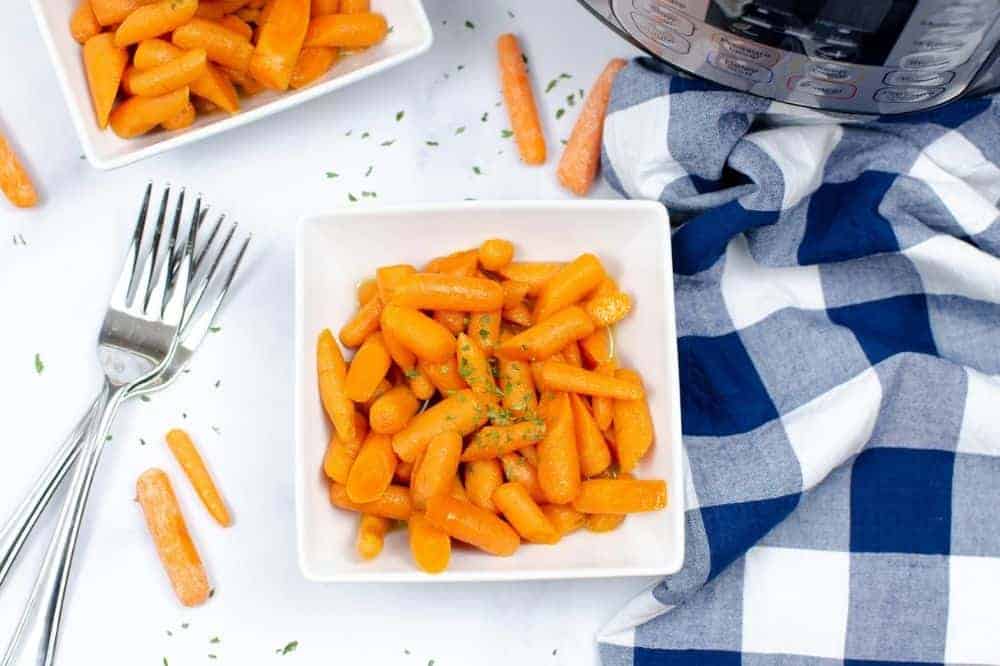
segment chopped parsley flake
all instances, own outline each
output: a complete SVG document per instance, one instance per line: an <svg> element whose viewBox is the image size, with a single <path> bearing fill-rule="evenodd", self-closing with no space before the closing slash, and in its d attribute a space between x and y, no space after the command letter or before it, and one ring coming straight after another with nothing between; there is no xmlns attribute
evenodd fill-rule
<svg viewBox="0 0 1000 666"><path fill-rule="evenodd" d="M282 648L276 649L276 654L286 655L296 650L299 644L297 640L288 643Z"/></svg>
<svg viewBox="0 0 1000 666"><path fill-rule="evenodd" d="M34 358L34 368L37 374L41 375L45 368L44 364L39 353L35 353Z"/></svg>
<svg viewBox="0 0 1000 666"><path fill-rule="evenodd" d="M555 118L558 119L562 117L565 113L565 110L562 108L558 108L555 114Z"/></svg>

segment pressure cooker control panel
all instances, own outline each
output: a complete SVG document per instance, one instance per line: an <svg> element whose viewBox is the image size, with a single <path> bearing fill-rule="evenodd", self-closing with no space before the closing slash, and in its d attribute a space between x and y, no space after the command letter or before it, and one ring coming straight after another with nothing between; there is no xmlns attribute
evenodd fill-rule
<svg viewBox="0 0 1000 666"><path fill-rule="evenodd" d="M888 114L912 111L943 103L962 94L1000 37L1000 0L835 0L800 2L785 0L585 0L600 16L654 54L677 67L726 86L793 103L837 111Z"/></svg>

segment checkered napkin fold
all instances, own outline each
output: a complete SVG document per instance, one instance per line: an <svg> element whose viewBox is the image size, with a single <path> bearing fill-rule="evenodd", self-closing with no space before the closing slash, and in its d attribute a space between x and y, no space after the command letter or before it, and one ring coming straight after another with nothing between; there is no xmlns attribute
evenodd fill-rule
<svg viewBox="0 0 1000 666"><path fill-rule="evenodd" d="M682 411L688 482L685 490L687 543L684 568L632 601L598 636L605 666L653 664L1000 664L1000 303L1000 99L969 99L918 115L839 122L829 116L663 73L641 58L622 71L616 82L604 130L603 174L626 197L660 200L683 225L673 235Z"/></svg>

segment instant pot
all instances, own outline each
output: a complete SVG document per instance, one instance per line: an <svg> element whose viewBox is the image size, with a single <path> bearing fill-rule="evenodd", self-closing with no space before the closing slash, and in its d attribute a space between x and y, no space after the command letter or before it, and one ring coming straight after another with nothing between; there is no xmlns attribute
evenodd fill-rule
<svg viewBox="0 0 1000 666"><path fill-rule="evenodd" d="M925 110L963 96L981 94L1000 87L1000 0L578 0L608 26L662 62L693 75L760 96L813 108L849 113L892 114Z"/></svg>

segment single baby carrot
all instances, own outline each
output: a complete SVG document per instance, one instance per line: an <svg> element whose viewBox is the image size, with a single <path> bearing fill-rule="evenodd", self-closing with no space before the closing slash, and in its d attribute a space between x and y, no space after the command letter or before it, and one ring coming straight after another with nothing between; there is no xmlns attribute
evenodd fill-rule
<svg viewBox="0 0 1000 666"><path fill-rule="evenodd" d="M498 271L503 276L509 280L525 283L530 286L526 294L532 296L537 295L544 286L565 264L558 262L512 262Z"/></svg>
<svg viewBox="0 0 1000 666"><path fill-rule="evenodd" d="M376 280L379 296L384 303L390 303L393 296L395 287L404 279L417 272L414 266L407 264L398 264L394 265L382 266L376 269Z"/></svg>
<svg viewBox="0 0 1000 666"><path fill-rule="evenodd" d="M382 332L384 344L392 359L403 372L412 391L418 400L427 400L433 395L434 386L417 366L416 355L397 340L390 330L384 328Z"/></svg>
<svg viewBox="0 0 1000 666"><path fill-rule="evenodd" d="M488 312L500 309L503 303L503 291L499 284L489 279L475 277L455 276L437 273L416 273L402 279L396 284L391 297L391 304L418 309L445 310L477 312Z"/></svg>
<svg viewBox="0 0 1000 666"><path fill-rule="evenodd" d="M441 363L434 363L423 360L418 361L418 367L420 371L437 390L443 396L448 396L467 387L459 372L458 366L455 358L450 358Z"/></svg>
<svg viewBox="0 0 1000 666"><path fill-rule="evenodd" d="M547 281L540 291L534 309L534 320L541 322L557 312L578 302L587 294L597 288L606 277L605 269L595 254L585 253L563 267Z"/></svg>
<svg viewBox="0 0 1000 666"><path fill-rule="evenodd" d="M378 556L383 549L385 536L392 524L390 519L372 514L363 513L360 517L356 542L356 548L360 557L365 560L371 560Z"/></svg>
<svg viewBox="0 0 1000 666"><path fill-rule="evenodd" d="M0 133L0 190L13 205L22 208L32 207L38 202L37 192L25 168L5 137Z"/></svg>
<svg viewBox="0 0 1000 666"><path fill-rule="evenodd" d="M590 90L582 106L558 165L557 176L562 186L579 196L585 196L599 172L603 125L614 81L617 75L626 65L626 61L622 59L613 59L606 66Z"/></svg>
<svg viewBox="0 0 1000 666"><path fill-rule="evenodd" d="M599 428L603 431L607 431L612 424L613 418L613 400L609 398L598 396L593 396L591 400L594 418ZM613 359L605 363L599 365L593 370L600 374L613 377L617 368L617 364Z"/></svg>
<svg viewBox="0 0 1000 666"><path fill-rule="evenodd" d="M577 367L567 363L550 360L543 362L541 376L543 388L556 391L562 391L629 401L642 399L645 395L641 385L626 379L612 377L596 372Z"/></svg>
<svg viewBox="0 0 1000 666"><path fill-rule="evenodd" d="M189 102L187 106L180 112L176 115L162 122L161 127L166 130L173 131L183 129L192 125L196 121L197 112L193 104Z"/></svg>
<svg viewBox="0 0 1000 666"><path fill-rule="evenodd" d="M205 74L190 83L190 89L192 94L208 100L230 113L239 112L239 102L237 93L230 79L216 67L208 62ZM137 46L133 58L133 64L137 70L148 70L165 64L183 55L185 51L162 39L149 39L142 42Z"/></svg>
<svg viewBox="0 0 1000 666"><path fill-rule="evenodd" d="M488 359L479 344L473 341L463 332L458 335L456 347L457 351L458 373L468 386L476 393L480 395L486 400L493 402L498 400L498 390L496 386Z"/></svg>
<svg viewBox="0 0 1000 666"><path fill-rule="evenodd" d="M666 482L662 480L640 480L624 478L615 479L591 479L583 482L578 495L572 503L574 509L583 513L614 514L621 514L652 511L663 509L667 504L667 491Z"/></svg>
<svg viewBox="0 0 1000 666"><path fill-rule="evenodd" d="M540 507L543 513L561 536L571 533L584 526L586 516L569 505L547 504Z"/></svg>
<svg viewBox="0 0 1000 666"><path fill-rule="evenodd" d="M373 298L378 295L378 286L375 279L370 278L362 281L357 288L357 297L359 307L364 305Z"/></svg>
<svg viewBox="0 0 1000 666"><path fill-rule="evenodd" d="M340 0L312 0L311 7L310 16L314 17L324 15L337 13L341 11L340 6Z"/></svg>
<svg viewBox="0 0 1000 666"><path fill-rule="evenodd" d="M544 502L546 498L539 482L537 468L521 453L514 452L503 455L500 459L504 475L508 482L517 482L525 488L535 502ZM521 449L522 453L527 449Z"/></svg>
<svg viewBox="0 0 1000 666"><path fill-rule="evenodd" d="M447 534L437 528L422 514L413 514L408 523L409 542L412 556L420 569L428 573L438 573L446 569L450 560L451 548L451 539Z"/></svg>
<svg viewBox="0 0 1000 666"><path fill-rule="evenodd" d="M489 511L446 495L438 495L428 499L426 517L432 525L452 537L492 554L500 556L508 556L513 554L520 544L520 537L508 524Z"/></svg>
<svg viewBox="0 0 1000 666"><path fill-rule="evenodd" d="M576 306L571 306L500 343L495 354L501 359L530 361L542 360L551 356L573 341L587 337L594 331L594 324L584 311Z"/></svg>
<svg viewBox="0 0 1000 666"><path fill-rule="evenodd" d="M370 399L381 381L385 378L391 365L391 360L380 333L376 332L368 337L355 355L351 363L345 379L344 390L348 398L357 403L366 401Z"/></svg>
<svg viewBox="0 0 1000 666"><path fill-rule="evenodd" d="M563 504L568 503L574 499L580 489L580 464L574 430L573 415L568 396L564 393L558 393L546 410L546 433L544 439L537 446L539 455L538 474L541 486L547 500L552 503Z"/></svg>
<svg viewBox="0 0 1000 666"><path fill-rule="evenodd" d="M372 405L369 411L369 422L373 431L382 434L394 434L402 430L420 407L420 403L408 385L400 385L393 388L377 399Z"/></svg>
<svg viewBox="0 0 1000 666"><path fill-rule="evenodd" d="M536 165L543 164L546 159L546 146L523 54L516 37L511 34L505 34L500 36L497 42L498 57L502 90L509 118L522 161L527 164Z"/></svg>
<svg viewBox="0 0 1000 666"><path fill-rule="evenodd" d="M520 303L513 307L503 309L502 314L503 319L523 327L530 327L534 322L532 318L532 310L526 303Z"/></svg>
<svg viewBox="0 0 1000 666"><path fill-rule="evenodd" d="M70 23L70 30L71 34L76 41L82 45L89 39L101 32L102 27L92 9L90 0L78 0L76 8L71 16Z"/></svg>
<svg viewBox="0 0 1000 666"><path fill-rule="evenodd" d="M467 329L468 336L475 341L487 356L492 356L495 348L499 341L501 321L501 310L489 312L470 313Z"/></svg>
<svg viewBox="0 0 1000 666"><path fill-rule="evenodd" d="M388 32L387 22L381 14L368 12L351 14L333 14L315 17L310 21L305 39L305 47L319 46L338 47L352 49L366 48L382 41Z"/></svg>
<svg viewBox="0 0 1000 666"><path fill-rule="evenodd" d="M422 272L429 273L442 273L457 276L471 276L475 274L478 263L478 250L467 250L457 252L441 257L435 258L422 268Z"/></svg>
<svg viewBox="0 0 1000 666"><path fill-rule="evenodd" d="M317 341L317 372L320 398L325 410L341 440L346 443L357 443L359 439L354 406L345 391L347 368L341 352L329 329L324 329L320 334Z"/></svg>
<svg viewBox="0 0 1000 666"><path fill-rule="evenodd" d="M101 26L113 26L119 24L140 6L147 5L157 0L90 0L91 9Z"/></svg>
<svg viewBox="0 0 1000 666"><path fill-rule="evenodd" d="M591 367L595 367L601 364L610 362L613 358L613 343L609 327L604 326L596 329L593 334L583 339L579 343L580 349L585 360Z"/></svg>
<svg viewBox="0 0 1000 666"><path fill-rule="evenodd" d="M453 334L457 334L462 331L464 331L468 324L469 316L462 312L450 310L438 310L434 312L432 319L441 324Z"/></svg>
<svg viewBox="0 0 1000 666"><path fill-rule="evenodd" d="M344 441L337 434L335 430L332 435L323 462L324 473L332 480L342 484L346 484L352 466L357 456L363 442L367 435L368 424L363 415L358 412L354 412L355 431L357 435L353 441Z"/></svg>
<svg viewBox="0 0 1000 666"><path fill-rule="evenodd" d="M344 346L351 348L359 347L367 337L380 327L380 319L383 309L382 301L378 298L373 298L361 306L353 318L340 329L339 338Z"/></svg>
<svg viewBox="0 0 1000 666"><path fill-rule="evenodd" d="M134 75L130 77L129 86L132 94L143 96L160 96L189 85L206 73L207 63L206 52L202 49L193 49L165 63L149 69L143 70L136 69Z"/></svg>
<svg viewBox="0 0 1000 666"><path fill-rule="evenodd" d="M419 358L433 362L443 362L455 355L455 338L446 328L418 310L396 305L387 305L381 315L381 326L390 331L399 343L411 350Z"/></svg>
<svg viewBox="0 0 1000 666"><path fill-rule="evenodd" d="M558 542L561 536L542 511L538 504L534 501L524 486L516 482L508 482L496 489L493 495L493 501L500 511L522 538L532 543L551 544Z"/></svg>
<svg viewBox="0 0 1000 666"><path fill-rule="evenodd" d="M478 252L480 265L486 270L491 271L497 271L505 267L512 261L514 254L514 245L509 241L501 239L489 239L480 245Z"/></svg>
<svg viewBox="0 0 1000 666"><path fill-rule="evenodd" d="M488 420L487 406L480 401L471 390L464 390L454 394L414 417L405 429L393 436L393 449L402 460L413 461L421 454L429 441L439 433L449 430L453 430L464 436L473 432Z"/></svg>
<svg viewBox="0 0 1000 666"><path fill-rule="evenodd" d="M293 69L289 83L289 87L296 90L304 87L324 76L340 58L340 51L332 47L307 47L302 49Z"/></svg>
<svg viewBox="0 0 1000 666"><path fill-rule="evenodd" d="M202 561L190 534L168 477L161 469L152 468L140 475L136 484L136 495L143 512L147 527L178 600L185 606L192 607L204 603L209 597L211 590Z"/></svg>
<svg viewBox="0 0 1000 666"><path fill-rule="evenodd" d="M198 7L198 0L160 0L159 2L139 7L125 18L115 32L114 38L116 46L124 47L139 43L143 40L159 36L170 32L181 26L194 17Z"/></svg>
<svg viewBox="0 0 1000 666"><path fill-rule="evenodd" d="M186 431L174 428L167 432L166 437L167 444L194 488L205 507L212 516L220 525L227 527L232 524L231 517L224 501L217 487L208 471L202 458L195 445Z"/></svg>
<svg viewBox="0 0 1000 666"><path fill-rule="evenodd" d="M398 460L392 448L391 440L388 436L370 432L351 468L346 485L347 496L353 502L360 504L376 501L382 495L392 482Z"/></svg>
<svg viewBox="0 0 1000 666"><path fill-rule="evenodd" d="M341 0L340 5L340 13L347 14L365 13L370 11L370 0Z"/></svg>
<svg viewBox="0 0 1000 666"><path fill-rule="evenodd" d="M533 412L537 407L537 400L534 383L528 364L522 361L505 359L500 356L498 363L500 389L503 396L502 402L504 407L519 417L527 412Z"/></svg>
<svg viewBox="0 0 1000 666"><path fill-rule="evenodd" d="M643 398L629 400L615 400L613 407L614 436L619 466L623 472L629 472L634 469L640 459L647 453L653 442L654 435L652 421L647 401ZM629 370L621 369L615 372L615 378L641 388L641 379L638 374Z"/></svg>
<svg viewBox="0 0 1000 666"><path fill-rule="evenodd" d="M194 18L173 31L171 40L175 45L184 49L202 48L206 50L209 60L238 72L247 72L255 48L250 41L238 33L208 19Z"/></svg>
<svg viewBox="0 0 1000 666"><path fill-rule="evenodd" d="M346 488L343 484L332 482L330 486L329 498L332 504L337 507L348 510L376 515L397 520L408 520L413 510L408 487L397 485L390 485L379 498L371 502L363 503L356 503L349 499Z"/></svg>
<svg viewBox="0 0 1000 666"><path fill-rule="evenodd" d="M83 55L90 93L99 127L103 129L107 127L111 111L117 96L122 76L128 62L128 54L126 50L115 45L113 33L102 33L92 37L84 44Z"/></svg>
<svg viewBox="0 0 1000 666"><path fill-rule="evenodd" d="M459 464L459 459L462 453L462 436L453 431L444 431L432 438L428 444L411 478L411 497L416 510L423 510L429 498L441 494L448 494L453 487Z"/></svg>
<svg viewBox="0 0 1000 666"><path fill-rule="evenodd" d="M270 89L282 91L287 89L301 49L309 23L311 0L272 0L266 20L260 27L254 52L249 65L249 72L258 81Z"/></svg>
<svg viewBox="0 0 1000 666"><path fill-rule="evenodd" d="M504 293L504 300L503 307L507 309L521 305L531 290L531 286L529 283L516 280L505 280L501 283L501 287Z"/></svg>
<svg viewBox="0 0 1000 666"><path fill-rule="evenodd" d="M613 293L598 295L591 298L584 304L584 309L596 323L602 326L609 326L625 318L632 309L632 299L628 294L618 291Z"/></svg>
<svg viewBox="0 0 1000 666"><path fill-rule="evenodd" d="M504 483L504 472L500 462L496 459L488 459L469 462L464 465L465 472L464 481L464 487L469 501L475 505L492 512L497 511L492 499L493 491Z"/></svg>
<svg viewBox="0 0 1000 666"><path fill-rule="evenodd" d="M607 443L593 416L582 398L574 393L569 396L574 419L574 427L579 455L581 472L584 477L591 477L601 473L611 465L611 453Z"/></svg>
<svg viewBox="0 0 1000 666"><path fill-rule="evenodd" d="M461 458L463 462L496 458L508 453L531 445L541 440L545 434L545 424L533 421L526 421L510 425L486 426L476 432L462 454Z"/></svg>
<svg viewBox="0 0 1000 666"><path fill-rule="evenodd" d="M607 514L602 513L598 514L585 514L584 525L589 532L602 533L612 531L621 525L624 521L626 514Z"/></svg>
<svg viewBox="0 0 1000 666"><path fill-rule="evenodd" d="M110 114L109 123L115 133L122 138L130 138L144 134L163 122L172 118L183 111L190 101L188 87L182 88L156 97L133 97L118 105Z"/></svg>

